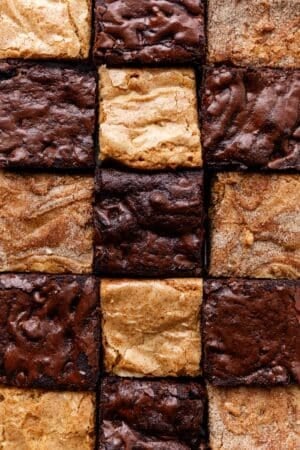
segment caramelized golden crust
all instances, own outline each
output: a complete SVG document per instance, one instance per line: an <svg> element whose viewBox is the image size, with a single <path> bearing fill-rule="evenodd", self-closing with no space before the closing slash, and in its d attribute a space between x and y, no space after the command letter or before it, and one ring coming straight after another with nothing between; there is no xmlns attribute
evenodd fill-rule
<svg viewBox="0 0 300 450"><path fill-rule="evenodd" d="M91 0L62 0L58 1L46 0L1 0L0 5L0 58L87 58L89 53L90 38L91 32Z"/></svg>
<svg viewBox="0 0 300 450"><path fill-rule="evenodd" d="M58 392L47 392L36 390L26 390L0 387L0 443L1 449L10 450L94 450L95 435L94 422L95 394L90 393Z"/></svg>
<svg viewBox="0 0 300 450"><path fill-rule="evenodd" d="M199 316L202 297L202 279L185 279L147 280L102 280L101 287L102 322L105 366L106 371L121 376L172 376L187 375L196 376L200 370L200 353L201 349Z"/></svg>
<svg viewBox="0 0 300 450"><path fill-rule="evenodd" d="M235 64L244 66L251 65L291 68L300 67L300 2L291 0L209 0L208 17L208 58L210 62L216 62L229 61Z"/></svg>
<svg viewBox="0 0 300 450"><path fill-rule="evenodd" d="M287 278L296 279L300 277L300 175L221 173L215 179L212 189L212 205L210 213L211 221L211 241L210 272L211 276L229 276L263 278Z"/></svg>
<svg viewBox="0 0 300 450"><path fill-rule="evenodd" d="M277 387L271 389L250 387L228 388L219 388L208 385L209 406L210 445L212 450L251 450L255 449L264 450L294 450L299 448L300 432L299 426L300 404L300 389L296 385L283 388Z"/></svg>
<svg viewBox="0 0 300 450"><path fill-rule="evenodd" d="M101 159L113 159L124 165L139 169L160 169L182 167L198 167L202 166L201 153L200 134L198 123L195 75L193 69L108 69L103 65L99 72L101 78L100 129Z"/></svg>
<svg viewBox="0 0 300 450"><path fill-rule="evenodd" d="M27 272L34 271L56 273L68 272L79 273L91 272L92 264L92 204L93 178L88 176L72 176L45 174L30 174L22 175L0 171L0 272L9 271L20 271Z"/></svg>

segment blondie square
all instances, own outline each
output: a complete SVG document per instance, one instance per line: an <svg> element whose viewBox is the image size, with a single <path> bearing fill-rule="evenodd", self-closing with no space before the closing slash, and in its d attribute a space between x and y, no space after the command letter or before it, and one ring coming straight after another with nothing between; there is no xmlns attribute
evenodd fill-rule
<svg viewBox="0 0 300 450"><path fill-rule="evenodd" d="M285 174L279 175L275 174L239 173L218 173L212 185L212 204L210 213L211 225L210 275L214 277L228 277L226 276L257 278L287 278L296 279L300 277L300 175Z"/></svg>
<svg viewBox="0 0 300 450"><path fill-rule="evenodd" d="M102 334L104 355L104 364L106 372L121 376L196 376L200 371L201 344L200 337L200 309L202 298L202 279L184 279L146 280L120 280L106 279L101 281Z"/></svg>
<svg viewBox="0 0 300 450"><path fill-rule="evenodd" d="M34 173L20 174L4 171L0 171L0 272L14 271L21 272L41 272L60 273L64 272L81 273L91 272L93 255L92 240L93 236L92 215L93 176L84 175L56 175L47 173L41 174Z"/></svg>
<svg viewBox="0 0 300 450"><path fill-rule="evenodd" d="M105 160L111 160L123 165L137 169L162 169L182 167L189 168L202 166L200 136L197 108L196 83L194 70L185 68L169 69L152 68L144 69L109 69L102 65L99 71L101 85L100 90L100 159Z"/></svg>
<svg viewBox="0 0 300 450"><path fill-rule="evenodd" d="M91 0L62 0L58 1L48 0L1 0L0 5L0 58L29 58L33 59L52 58L66 59L75 58L87 58L89 54L91 31Z"/></svg>

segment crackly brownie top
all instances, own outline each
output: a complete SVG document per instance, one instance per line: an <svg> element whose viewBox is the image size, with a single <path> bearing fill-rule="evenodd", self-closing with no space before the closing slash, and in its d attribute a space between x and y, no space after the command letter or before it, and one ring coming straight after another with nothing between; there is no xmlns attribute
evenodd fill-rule
<svg viewBox="0 0 300 450"><path fill-rule="evenodd" d="M73 276L27 275L12 275L0 275L0 379L1 383L23 386L32 386L50 388L66 387L71 388L94 388L97 380L98 360L98 344L97 340L99 327L97 305L97 283L93 277Z"/></svg>
<svg viewBox="0 0 300 450"><path fill-rule="evenodd" d="M203 312L203 331L205 360L204 365L206 374L213 383L225 385L240 384L266 384L287 383L292 380L300 383L300 332L299 317L300 281L254 280L232 280L209 280L204 283L205 300Z"/></svg>
<svg viewBox="0 0 300 450"><path fill-rule="evenodd" d="M98 172L96 184L97 193L95 213L96 239L96 266L99 271L107 273L114 273L143 275L194 274L201 274L201 252L203 236L203 205L202 192L203 176L201 171L189 171L146 174L142 173L127 173L118 170L104 169Z"/></svg>
<svg viewBox="0 0 300 450"><path fill-rule="evenodd" d="M252 167L256 166L273 169L300 169L300 71L287 71L267 69L258 70L221 67L206 70L202 107L203 129L203 141L206 161L212 166L231 166Z"/></svg>
<svg viewBox="0 0 300 450"><path fill-rule="evenodd" d="M96 0L95 21L96 33L94 49L94 56L98 60L110 63L139 62L143 64L169 62L175 61L180 62L190 61L198 59L204 54L205 47L204 22L204 6L202 0Z"/></svg>
<svg viewBox="0 0 300 450"><path fill-rule="evenodd" d="M159 380L153 381L126 379L105 378L102 385L100 410L101 414L101 428L100 443L105 444L105 434L109 436L109 428L113 431L112 436L118 436L117 431L122 440L126 440L132 434L138 433L138 438L147 442L147 438L152 438L163 441L168 441L181 444L177 448L186 449L185 444L194 449L199 442L203 431L203 417L206 400L205 388L198 382L194 381L184 382L179 382L167 380ZM177 449L175 445L155 448ZM150 448L145 445L145 449Z"/></svg>
<svg viewBox="0 0 300 450"><path fill-rule="evenodd" d="M41 64L10 61L0 63L0 166L56 167L60 168L92 167L94 162L94 149L93 136L95 125L95 113L96 83L94 74L88 69L78 65L73 67L64 64L60 66L56 64Z"/></svg>

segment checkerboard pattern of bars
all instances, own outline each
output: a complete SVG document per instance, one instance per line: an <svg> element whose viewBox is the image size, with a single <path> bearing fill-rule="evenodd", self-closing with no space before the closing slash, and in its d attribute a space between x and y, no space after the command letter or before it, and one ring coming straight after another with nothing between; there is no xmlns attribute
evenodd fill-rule
<svg viewBox="0 0 300 450"><path fill-rule="evenodd" d="M0 449L15 450L294 450L300 449L299 419L300 409L300 1L291 0L0 0Z"/></svg>

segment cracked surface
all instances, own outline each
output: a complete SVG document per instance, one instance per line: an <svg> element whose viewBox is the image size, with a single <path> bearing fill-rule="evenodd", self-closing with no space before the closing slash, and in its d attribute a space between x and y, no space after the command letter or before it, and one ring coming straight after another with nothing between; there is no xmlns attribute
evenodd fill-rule
<svg viewBox="0 0 300 450"><path fill-rule="evenodd" d="M144 64L159 63L178 63L198 61L203 57L205 50L204 17L204 5L202 0L97 0L95 8L95 27L96 33L94 45L94 57L98 62L111 64L138 63Z"/></svg>
<svg viewBox="0 0 300 450"><path fill-rule="evenodd" d="M300 281L250 280L228 280L207 280L204 285L204 306L202 312L203 316L204 366L205 375L214 385L263 384L267 385L278 384L287 384L291 382L300 382L300 320L298 303L300 299Z"/></svg>
<svg viewBox="0 0 300 450"><path fill-rule="evenodd" d="M194 276L201 275L202 269L202 247L204 231L203 224L204 217L203 196L203 171L164 172L149 174L108 169L101 169L96 176L96 199L94 212L95 226L95 267L97 272L110 275L115 274L121 275L162 277L163 276Z"/></svg>
<svg viewBox="0 0 300 450"><path fill-rule="evenodd" d="M209 62L230 62L244 66L251 65L290 68L300 67L300 4L299 0L209 0L208 15L208 56Z"/></svg>
<svg viewBox="0 0 300 450"><path fill-rule="evenodd" d="M275 387L271 389L251 387L226 388L219 388L208 385L209 405L210 446L212 450L251 450L255 449L266 450L294 450L299 447L300 432L299 428L300 402L300 390L298 386L280 387Z"/></svg>
<svg viewBox="0 0 300 450"><path fill-rule="evenodd" d="M59 58L63 59L76 58L87 58L89 53L91 30L91 4L90 0L63 0L59 1L45 0L1 0L0 7L0 58Z"/></svg>
<svg viewBox="0 0 300 450"><path fill-rule="evenodd" d="M1 275L0 276L0 328L1 332L0 347L0 383L24 387L28 386L48 388L87 389L95 389L98 373L99 324L98 317L98 298L97 294L98 284L93 277L46 275Z"/></svg>
<svg viewBox="0 0 300 450"><path fill-rule="evenodd" d="M195 72L191 69L108 69L103 65L99 72L101 81L100 94L100 157L104 160L114 160L123 165L138 169L160 169L182 167L198 167L202 165L201 154L200 133L198 123Z"/></svg>
<svg viewBox="0 0 300 450"><path fill-rule="evenodd" d="M44 174L27 174L23 175L0 171L0 271L42 272L59 273L65 272L82 273L91 272L93 255L92 244L93 233L92 224L92 211L93 177Z"/></svg>
<svg viewBox="0 0 300 450"><path fill-rule="evenodd" d="M94 147L93 136L95 125L96 89L96 82L94 74L82 66L75 67L59 64L34 64L10 61L0 63L0 165L18 167L46 167L65 168L92 167L94 163Z"/></svg>
<svg viewBox="0 0 300 450"><path fill-rule="evenodd" d="M184 279L148 280L101 280L102 333L105 368L107 372L120 376L196 376L200 371L200 354L201 350L200 333L200 309L202 298L202 279Z"/></svg>
<svg viewBox="0 0 300 450"><path fill-rule="evenodd" d="M202 103L203 135L203 144L206 160L209 166L216 168L234 166L239 168L258 167L273 169L300 169L300 71L284 71L268 69L261 70L221 67L219 68L207 68L204 85L204 93Z"/></svg>
<svg viewBox="0 0 300 450"><path fill-rule="evenodd" d="M221 173L216 176L212 186L212 204L210 213L211 225L210 275L215 277L222 276L229 276L263 278L287 278L296 279L300 277L300 180L299 175L251 174L232 173Z"/></svg>
<svg viewBox="0 0 300 450"><path fill-rule="evenodd" d="M191 381L185 382L177 382L169 380L152 381L111 378L105 378L102 383L100 406L100 450L118 450L122 448L148 450L193 450L200 449L199 445L204 433L203 419L206 402L206 392L204 386L198 382Z"/></svg>
<svg viewBox="0 0 300 450"><path fill-rule="evenodd" d="M26 390L0 387L0 416L1 420L0 433L0 450L93 450L95 441L94 420L95 395L91 393L57 392L45 392L37 390Z"/></svg>

